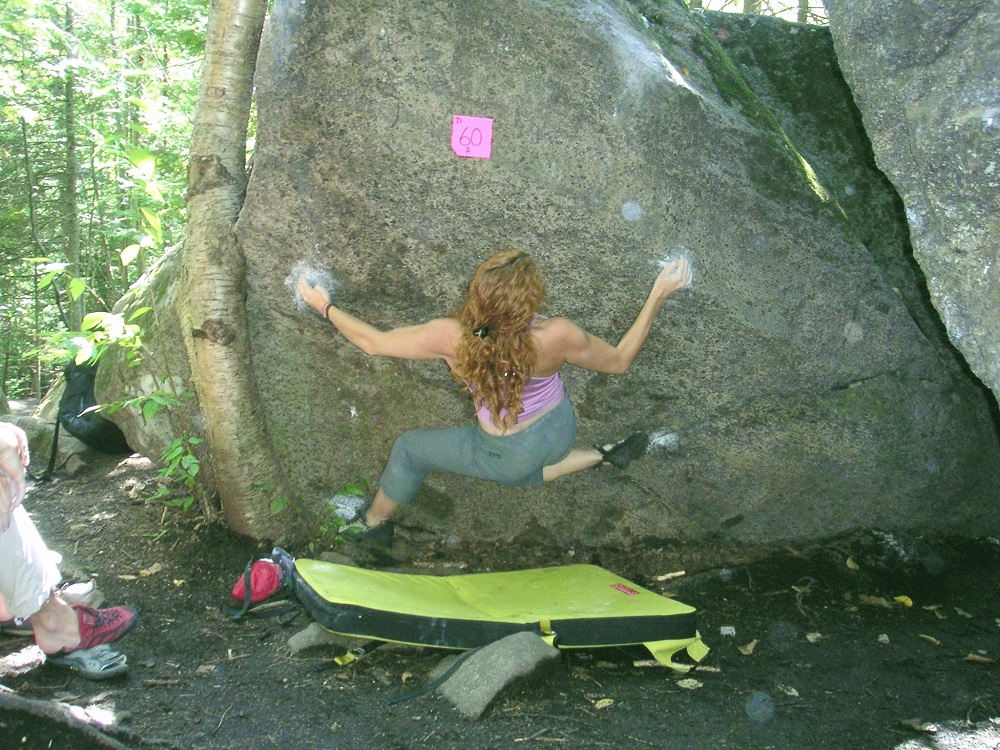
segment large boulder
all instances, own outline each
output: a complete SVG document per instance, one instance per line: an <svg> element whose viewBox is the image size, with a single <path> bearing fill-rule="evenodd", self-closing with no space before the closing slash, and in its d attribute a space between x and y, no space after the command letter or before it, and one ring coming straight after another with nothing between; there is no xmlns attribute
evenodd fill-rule
<svg viewBox="0 0 1000 750"><path fill-rule="evenodd" d="M905 267L895 204L883 177L839 139L816 137L823 126L861 133L845 86L826 82L833 64L828 32L787 25L786 46L803 86L821 86L825 95L786 112L753 89L727 52L718 26L674 3L636 5L598 0L558 3L474 0L448 5L350 0L329 5L278 0L265 28L257 75L258 127L253 172L236 233L246 252L254 377L261 396L261 416L300 500L322 500L359 476L375 481L395 437L405 429L470 423L469 399L439 363L371 359L351 346L317 316L297 306L291 283L300 270L331 276L338 304L381 327L407 324L450 313L476 265L496 249L516 244L532 252L547 273L549 315L567 315L599 336L615 342L632 320L665 256L685 252L695 261L695 286L666 303L644 351L628 375L613 378L567 367L564 375L580 416L580 444L619 438L641 427L657 436L655 450L626 473L600 468L538 488L509 489L452 475L433 475L401 522L443 537L565 545L721 537L756 542L831 535L859 525L979 532L996 528L998 446L985 397L911 310L920 293ZM465 158L450 149L454 116L493 118L491 158ZM795 56L796 40L808 36L810 55ZM825 43L825 65L812 64Z"/></svg>
<svg viewBox="0 0 1000 750"><path fill-rule="evenodd" d="M1000 135L1000 7L995 0L927 0L903 3L886 0L826 0L838 59L860 109L878 163L903 197L913 246L913 254L925 272L929 291L951 338L975 372L996 396L1000 396Z"/></svg>

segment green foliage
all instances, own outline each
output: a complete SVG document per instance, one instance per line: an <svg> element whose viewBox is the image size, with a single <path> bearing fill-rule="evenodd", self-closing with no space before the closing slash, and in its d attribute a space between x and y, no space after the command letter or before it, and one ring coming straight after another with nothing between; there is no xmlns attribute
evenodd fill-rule
<svg viewBox="0 0 1000 750"><path fill-rule="evenodd" d="M196 479L200 469L200 463L192 448L202 442L201 438L185 435L173 440L168 446L160 460L166 465L158 473L161 483L156 493L150 499L151 503L160 500L168 507L177 508L186 512L194 505L196 499L194 493ZM179 481L183 489L181 497L172 497L172 486ZM156 403L154 400L146 403Z"/></svg>
<svg viewBox="0 0 1000 750"><path fill-rule="evenodd" d="M127 289L166 249L182 242L185 218L186 154L197 98L208 8L206 0L71 0L47 4L32 0L5 0L0 5L0 218L5 229L0 235L0 384L8 395L40 397L68 360L95 362L110 345L125 348L129 364L135 365L142 353L142 320L150 307L123 314L110 312ZM179 406L194 394L172 392L170 384L138 398L103 407L109 414L126 407L138 409L146 420L165 414L179 438L165 450L156 500L170 498L176 485L183 490L166 504L188 510L196 500L193 490L200 466L194 449L201 441L188 432Z"/></svg>
<svg viewBox="0 0 1000 750"><path fill-rule="evenodd" d="M77 0L45 4L34 0L5 0L0 6L0 224L0 354L4 390L11 396L39 395L60 370L39 359L23 359L25 349L37 358L41 349L40 331L73 330L89 311L109 311L127 289L165 249L181 243L184 226L186 154L196 102L208 4L203 0ZM68 216L76 220L73 234ZM67 180L70 167L76 180Z"/></svg>
<svg viewBox="0 0 1000 750"><path fill-rule="evenodd" d="M280 497L271 502L271 515L290 513L299 518L308 529L306 547L309 553L313 554L322 549L329 548L338 540L340 530L346 522L338 515L336 505L327 501L317 505L309 505L300 498L293 502L286 497ZM364 497L370 493L370 486L365 478L360 476L353 481L348 482L335 493L335 497L349 496ZM271 486L263 486L259 488L270 492Z"/></svg>

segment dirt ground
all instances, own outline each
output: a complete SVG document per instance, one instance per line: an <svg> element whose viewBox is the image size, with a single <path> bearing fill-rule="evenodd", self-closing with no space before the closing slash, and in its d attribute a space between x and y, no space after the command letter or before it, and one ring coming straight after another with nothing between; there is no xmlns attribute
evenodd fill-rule
<svg viewBox="0 0 1000 750"><path fill-rule="evenodd" d="M389 706L386 702L421 685L446 652L396 645L383 646L345 668L332 668L333 647L292 655L287 640L310 622L304 613L289 623L263 616L235 622L219 611L246 562L262 550L220 528L146 502L156 471L145 458L107 458L91 466L82 477L32 485L26 503L49 546L63 554L65 572L96 576L109 604L130 604L142 613L138 627L118 644L130 663L127 677L93 683L45 664L28 639L0 639L0 691L0 748L87 750L98 747L238 750L356 748L683 748L996 749L1000 744L1000 541L901 537L870 530L818 544L767 550L681 546L656 550L551 551L545 555L501 547L475 550L397 543L397 567L424 572L483 572L573 562L595 562L636 583L699 608L699 628L712 651L689 675L633 664L649 657L639 648L564 652L554 670L502 693L480 721L467 720L434 692ZM89 738L36 714L54 700L105 729ZM656 578L679 571L685 575L663 582Z"/></svg>

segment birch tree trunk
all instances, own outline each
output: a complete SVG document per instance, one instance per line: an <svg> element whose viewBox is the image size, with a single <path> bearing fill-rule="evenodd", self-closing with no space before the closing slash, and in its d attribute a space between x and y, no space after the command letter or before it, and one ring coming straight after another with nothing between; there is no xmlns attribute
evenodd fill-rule
<svg viewBox="0 0 1000 750"><path fill-rule="evenodd" d="M196 448L203 469L211 469L224 514L233 531L257 538L275 538L279 528L270 512L271 500L282 492L284 481L274 459L270 440L258 406L245 307L245 258L232 230L240 211L247 182L246 141L256 57L267 4L266 0L211 0L204 68L191 145L188 178L188 222L183 254L183 275L178 309L195 390L206 428L205 441Z"/></svg>

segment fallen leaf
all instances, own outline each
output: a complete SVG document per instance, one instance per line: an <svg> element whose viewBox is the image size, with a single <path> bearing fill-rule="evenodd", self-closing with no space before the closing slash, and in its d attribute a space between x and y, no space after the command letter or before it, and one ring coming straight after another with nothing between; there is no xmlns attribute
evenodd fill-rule
<svg viewBox="0 0 1000 750"><path fill-rule="evenodd" d="M758 643L758 639L755 639L743 646L737 648L742 654L747 656L751 655L754 651Z"/></svg>
<svg viewBox="0 0 1000 750"><path fill-rule="evenodd" d="M178 587L182 586L186 584L186 581L182 579L173 579L173 584Z"/></svg>
<svg viewBox="0 0 1000 750"><path fill-rule="evenodd" d="M878 642L881 644L886 645L890 643L890 639L888 635L883 633L878 636Z"/></svg>
<svg viewBox="0 0 1000 750"><path fill-rule="evenodd" d="M875 597L867 595L859 594L858 599L863 603L876 606L880 606L889 609L893 606L883 597Z"/></svg>
<svg viewBox="0 0 1000 750"><path fill-rule="evenodd" d="M846 566L851 570L859 570L859 566L852 556L849 556L846 561Z"/></svg>
<svg viewBox="0 0 1000 750"><path fill-rule="evenodd" d="M938 732L938 727L932 723L923 721L919 719L906 719L899 722L904 727L919 732L923 732L932 734Z"/></svg>
<svg viewBox="0 0 1000 750"><path fill-rule="evenodd" d="M594 703L594 709L600 710L611 706L614 704L614 700L609 698L604 698L599 700Z"/></svg>
<svg viewBox="0 0 1000 750"><path fill-rule="evenodd" d="M203 664L196 668L196 674L205 674L210 673L216 670L216 665L212 664Z"/></svg>
<svg viewBox="0 0 1000 750"><path fill-rule="evenodd" d="M413 678L413 674L407 671L402 673L401 678L401 682L405 684L408 681Z"/></svg>
<svg viewBox="0 0 1000 750"><path fill-rule="evenodd" d="M146 569L139 571L139 575L143 577L147 577L155 574L164 568L161 563L156 563Z"/></svg>
<svg viewBox="0 0 1000 750"><path fill-rule="evenodd" d="M970 619L974 616L959 607L954 607L955 611L958 616Z"/></svg>
<svg viewBox="0 0 1000 750"><path fill-rule="evenodd" d="M977 663L993 663L994 660L988 657L975 653L969 653L965 658L966 661Z"/></svg>
<svg viewBox="0 0 1000 750"><path fill-rule="evenodd" d="M794 687L778 684L778 689L786 695L790 697L800 697L799 693Z"/></svg>
<svg viewBox="0 0 1000 750"><path fill-rule="evenodd" d="M911 598L905 595L900 595L895 597L894 596L894 601L902 604L908 608L913 607L913 602Z"/></svg>
<svg viewBox="0 0 1000 750"><path fill-rule="evenodd" d="M694 671L706 673L721 673L722 670L719 667L710 665L697 665L694 667Z"/></svg>
<svg viewBox="0 0 1000 750"><path fill-rule="evenodd" d="M594 666L598 669L605 669L603 670L616 669L618 665L612 662L602 661L598 661Z"/></svg>
<svg viewBox="0 0 1000 750"><path fill-rule="evenodd" d="M686 573L686 571L682 570L681 571L677 571L660 575L653 579L660 582L672 580L684 576Z"/></svg>
<svg viewBox="0 0 1000 750"><path fill-rule="evenodd" d="M823 635L818 632L807 633L806 638L808 642L813 644L817 643L823 639Z"/></svg>
<svg viewBox="0 0 1000 750"><path fill-rule="evenodd" d="M644 660L633 660L633 667L640 668L650 668L663 667L663 665L655 660L651 659Z"/></svg>
<svg viewBox="0 0 1000 750"><path fill-rule="evenodd" d="M929 635L923 634L918 634L919 637L935 645L939 646L941 645L941 641L934 637Z"/></svg>
<svg viewBox="0 0 1000 750"><path fill-rule="evenodd" d="M129 574L123 574L117 576L119 580L131 581L138 580L138 576L133 575Z"/></svg>
<svg viewBox="0 0 1000 750"><path fill-rule="evenodd" d="M702 687L704 685L701 682L692 678L686 678L679 681L675 684L684 689L694 690Z"/></svg>

